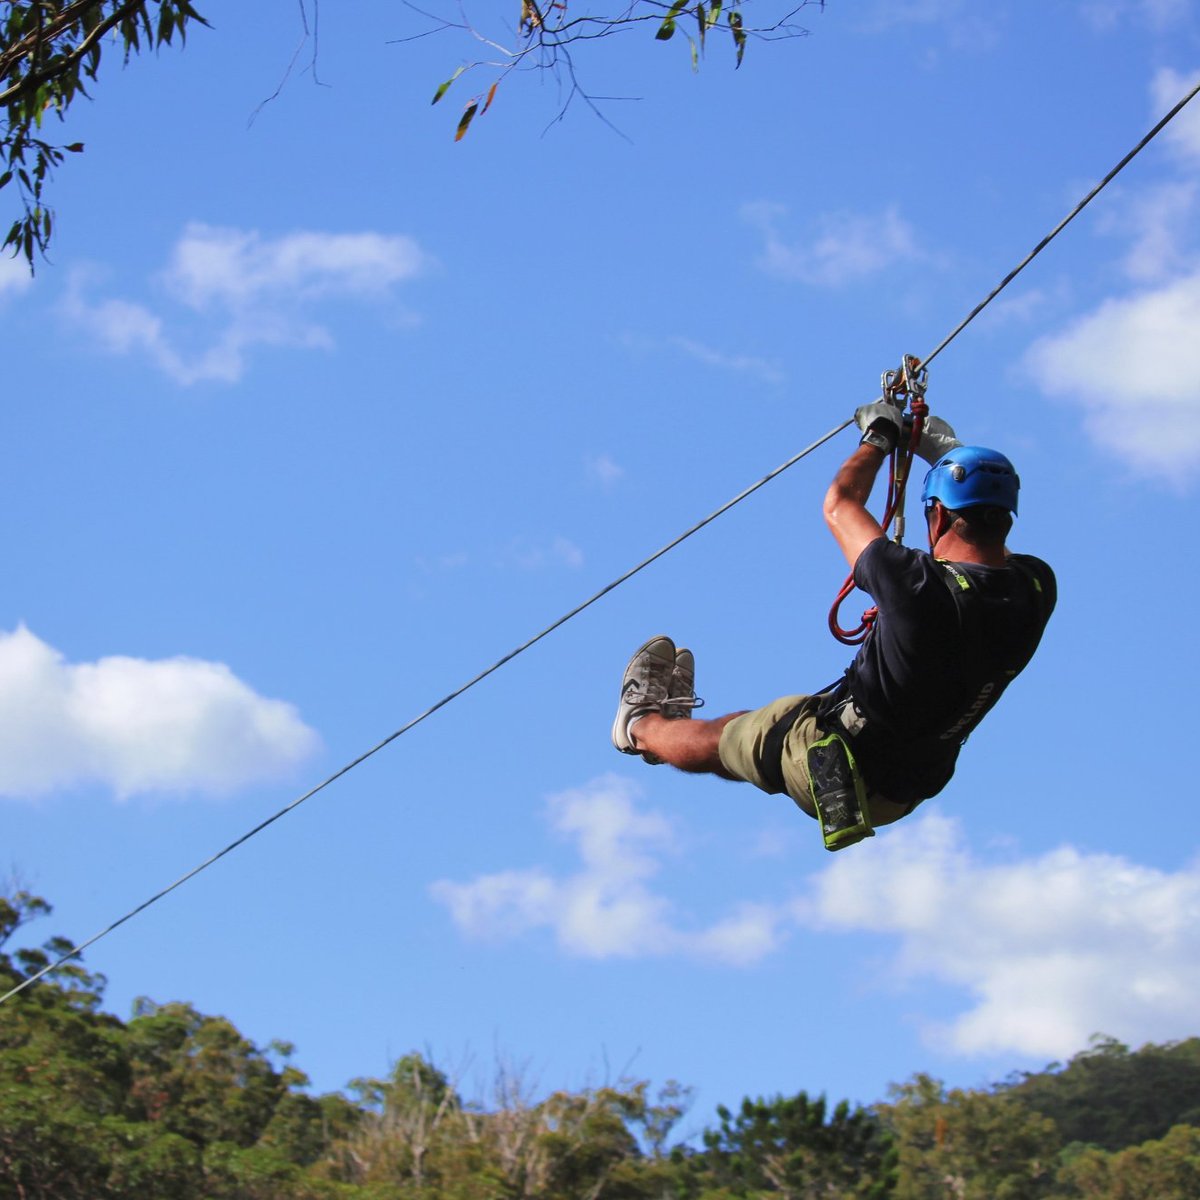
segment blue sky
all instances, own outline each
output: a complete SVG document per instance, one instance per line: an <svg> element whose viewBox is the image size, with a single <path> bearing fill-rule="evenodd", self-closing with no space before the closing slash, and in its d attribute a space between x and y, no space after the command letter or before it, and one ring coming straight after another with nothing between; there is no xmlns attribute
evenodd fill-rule
<svg viewBox="0 0 1200 1200"><path fill-rule="evenodd" d="M477 50L461 32L401 43L427 23L392 3L323 7L316 86L302 65L268 106L303 34L296 3L212 1L186 49L109 67L64 131L87 145L55 178L56 245L35 278L0 267L6 371L0 518L8 571L0 597L0 863L57 909L34 936L87 937L401 725L876 396L880 371L930 349L1190 85L1200 67L1200 23L1185 2L1141 0L983 7L955 1L831 3L800 15L810 37L750 48L739 72L722 44L693 75L685 46L631 34L580 53L577 67L612 128L535 76L508 77L462 144L451 139L461 106L492 77L467 76L434 108L433 89ZM1200 108L1183 115L932 367L929 402L965 439L1006 449L1024 479L1015 546L1053 562L1062 601L1037 659L973 739L950 788L909 820L834 858L785 799L648 767L612 751L608 731L626 657L659 631L694 649L709 714L824 686L848 661L824 620L845 569L819 518L823 488L855 438L844 434L538 646L88 953L119 1015L141 994L227 1015L259 1043L282 1036L322 1091L424 1048L481 1096L501 1060L541 1091L633 1076L695 1085L694 1125L745 1094L822 1090L868 1103L919 1069L967 1086L1071 1056L1099 1031L1136 1043L1195 1035L1200 892L1195 785L1186 750L1198 657L1187 604L1195 574L1180 543L1196 493L1200 359Z"/></svg>

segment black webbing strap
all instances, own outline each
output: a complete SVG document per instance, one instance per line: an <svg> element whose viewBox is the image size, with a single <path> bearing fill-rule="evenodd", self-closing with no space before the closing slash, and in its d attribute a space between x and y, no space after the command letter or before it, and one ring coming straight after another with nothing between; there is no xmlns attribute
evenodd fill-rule
<svg viewBox="0 0 1200 1200"><path fill-rule="evenodd" d="M782 768L782 757L785 740L808 701L807 697L789 709L772 725L764 739L759 768L764 781L769 785L768 790L771 794L785 793L787 789L784 780Z"/></svg>
<svg viewBox="0 0 1200 1200"><path fill-rule="evenodd" d="M960 566L944 559L936 559L937 564L942 568L941 577L953 597L961 631L966 639L979 641L981 608L977 600L968 599L974 588L968 573L962 570ZM1043 626L1048 618L1047 607L1047 598L1041 582L1033 571L1014 556L1010 556L1006 565L1024 581L1033 597L1036 610L1040 621ZM1022 670L1032 656L1031 649L1014 668L1007 668L1009 678Z"/></svg>
<svg viewBox="0 0 1200 1200"><path fill-rule="evenodd" d="M967 636L971 636L976 630L978 611L976 606L968 602L967 595L973 588L969 576L956 565L948 560L937 558L936 562L942 569L940 576L954 599L960 630Z"/></svg>

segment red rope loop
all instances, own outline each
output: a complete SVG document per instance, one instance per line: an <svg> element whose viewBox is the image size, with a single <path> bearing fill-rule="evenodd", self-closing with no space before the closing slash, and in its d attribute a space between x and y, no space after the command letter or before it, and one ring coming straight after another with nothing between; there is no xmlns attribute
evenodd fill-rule
<svg viewBox="0 0 1200 1200"><path fill-rule="evenodd" d="M908 396L911 433L904 446L897 444L889 454L889 474L888 495L881 526L886 534L893 520L902 507L912 464L929 410L923 395L914 392ZM865 641L877 617L877 609L872 606L864 612L858 626L850 631L842 628L839 622L839 612L842 604L856 588L852 570L838 593L829 614L828 626L835 639L846 645L860 645Z"/></svg>

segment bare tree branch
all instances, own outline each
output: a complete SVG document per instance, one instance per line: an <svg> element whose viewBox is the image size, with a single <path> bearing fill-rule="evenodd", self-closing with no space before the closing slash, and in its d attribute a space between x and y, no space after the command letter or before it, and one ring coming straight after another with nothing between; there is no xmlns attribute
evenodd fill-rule
<svg viewBox="0 0 1200 1200"><path fill-rule="evenodd" d="M596 116L614 128L601 111L597 98L582 87L572 50L626 32L653 27L657 41L669 41L678 34L689 44L693 69L698 69L710 38L723 35L734 45L735 65L740 66L749 40L771 41L803 37L809 32L794 21L805 7L824 8L824 0L779 1L762 0L613 0L606 15L588 11L577 15L569 3L521 0L517 24L500 17L504 34L487 32L467 14L465 1L460 3L458 21L426 11L411 0L405 0L405 6L430 22L430 28L392 41L399 44L438 34L457 33L489 49L493 56L464 62L436 89L432 103L438 103L461 76L481 72L492 77L489 88L468 100L455 137L462 138L474 117L487 110L500 84L516 71L549 72L565 84L566 96L552 125L563 119L574 97L583 100ZM755 22L747 22L746 15L753 9ZM494 20L494 13L483 4L479 5Z"/></svg>

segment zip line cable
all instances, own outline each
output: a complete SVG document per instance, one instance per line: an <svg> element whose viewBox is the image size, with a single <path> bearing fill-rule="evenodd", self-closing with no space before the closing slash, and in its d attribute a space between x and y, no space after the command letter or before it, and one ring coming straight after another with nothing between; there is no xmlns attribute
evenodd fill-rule
<svg viewBox="0 0 1200 1200"><path fill-rule="evenodd" d="M1199 80L1091 190L1061 222L1033 248L1027 256L1007 275L999 283L922 362L922 366L928 366L983 310L1052 241L1132 160L1200 91Z"/></svg>
<svg viewBox="0 0 1200 1200"><path fill-rule="evenodd" d="M300 796L172 883L84 942L74 947L60 958L27 978L0 998L2 1004L39 979L58 968L207 868L441 709L690 537L825 443L853 423L852 418L841 423L667 544L488 667L304 794Z"/></svg>
<svg viewBox="0 0 1200 1200"><path fill-rule="evenodd" d="M839 424L648 557L469 680L352 761L100 931L0 996L1 1005L29 986L59 968L212 865L469 690L734 507L854 423L853 417ZM920 363L924 367L934 360L1122 170L1200 91L1200 80L1142 138L977 306Z"/></svg>

